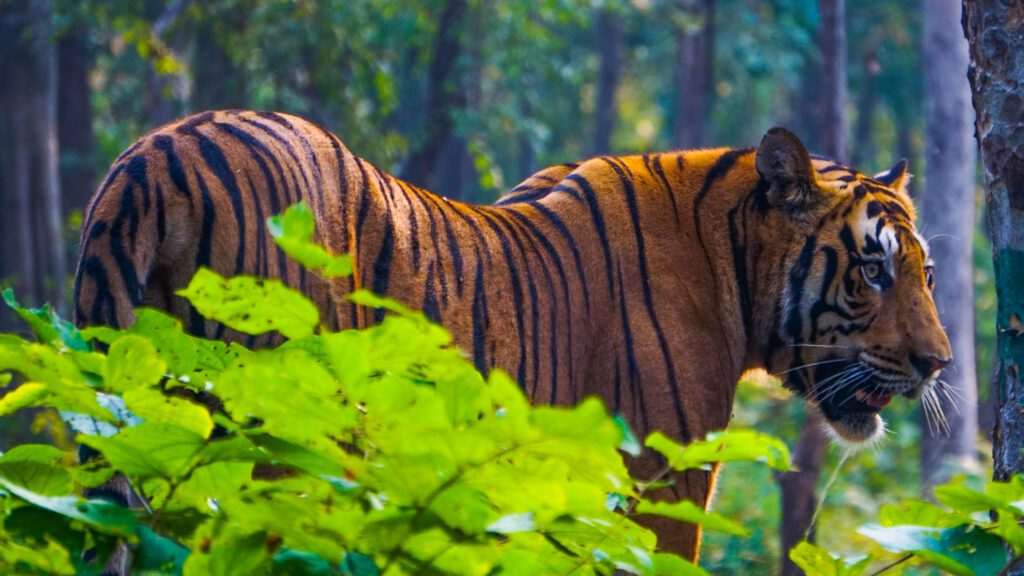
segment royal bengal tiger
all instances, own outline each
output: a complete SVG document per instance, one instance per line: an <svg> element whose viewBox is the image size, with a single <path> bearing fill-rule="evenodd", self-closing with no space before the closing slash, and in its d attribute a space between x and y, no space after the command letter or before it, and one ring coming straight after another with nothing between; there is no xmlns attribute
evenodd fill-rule
<svg viewBox="0 0 1024 576"><path fill-rule="evenodd" d="M145 135L118 158L85 212L80 262L75 283L75 317L78 324L130 325L138 306L158 307L183 319L191 333L259 346L270 343L204 320L176 293L202 265L225 275L249 274L281 279L314 299L331 329L366 326L381 321L383 312L350 304L342 297L358 287L395 297L446 326L482 372L499 367L514 375L533 401L565 404L596 394L642 433L659 429L684 442L728 425L738 377L755 366L784 376L785 384L816 405L839 437L855 443L872 439L883 430L879 412L894 395L921 396L952 357L932 299L932 270L925 242L915 230L905 161L873 178L824 158L810 156L795 135L779 127L767 132L757 149L716 149L598 158L539 171L492 206L471 205L446 199L390 176L350 152L331 132L298 117L277 113L222 111L191 116ZM302 200L315 216L319 240L333 253L352 253L355 265L353 277L327 282L304 271L277 248L265 230L265 219ZM684 474L659 497L708 503L716 472ZM696 558L700 531L691 525L655 525L662 548ZM654 470L653 459L638 464L641 476Z"/></svg>

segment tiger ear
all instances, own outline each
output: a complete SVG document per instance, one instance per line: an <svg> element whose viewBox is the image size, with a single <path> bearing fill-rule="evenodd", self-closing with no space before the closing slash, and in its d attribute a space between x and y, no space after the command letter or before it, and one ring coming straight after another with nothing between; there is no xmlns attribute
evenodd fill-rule
<svg viewBox="0 0 1024 576"><path fill-rule="evenodd" d="M908 163L906 159L902 159L897 162L888 170L875 175L874 179L886 186L895 189L898 193L907 194L907 188L912 177L908 170Z"/></svg>
<svg viewBox="0 0 1024 576"><path fill-rule="evenodd" d="M769 130L763 138L757 150L755 164L757 171L769 184L768 200L770 204L790 212L801 212L816 205L820 199L816 186L815 172L808 152L797 136L785 128L776 127Z"/></svg>

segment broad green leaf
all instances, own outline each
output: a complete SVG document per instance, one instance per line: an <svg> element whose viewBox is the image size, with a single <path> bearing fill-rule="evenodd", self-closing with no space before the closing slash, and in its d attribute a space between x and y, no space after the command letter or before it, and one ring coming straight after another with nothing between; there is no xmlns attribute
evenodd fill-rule
<svg viewBox="0 0 1024 576"><path fill-rule="evenodd" d="M887 550L895 552L910 552L954 574L969 576L990 576L996 574L1006 562L1006 554L999 539L992 535L977 528L959 527L938 529L915 526L903 526L885 527L869 524L858 529L859 533L877 542Z"/></svg>
<svg viewBox="0 0 1024 576"><path fill-rule="evenodd" d="M341 569L343 576L379 576L380 570L372 558L363 554L352 552L348 552L343 555L341 565Z"/></svg>
<svg viewBox="0 0 1024 576"><path fill-rule="evenodd" d="M248 576L257 572L257 568L263 563L267 555L267 537L264 533L242 534L229 532L218 536L210 538L204 549L189 555L184 564L183 571L184 576Z"/></svg>
<svg viewBox="0 0 1024 576"><path fill-rule="evenodd" d="M701 507L688 500L684 500L672 503L641 500L636 506L636 513L661 516L693 524L699 524L707 530L717 531L739 536L746 536L750 533L741 525L724 517L718 513L706 511Z"/></svg>
<svg viewBox="0 0 1024 576"><path fill-rule="evenodd" d="M865 558L856 563L850 564L840 557L835 557L826 550L804 540L790 550L789 558L809 576L857 576L863 574L871 558Z"/></svg>
<svg viewBox="0 0 1024 576"><path fill-rule="evenodd" d="M65 453L51 446L41 445L22 445L14 448L0 457L0 478L43 496L62 496L70 494L73 488L71 475L65 468L58 466L58 461L65 457Z"/></svg>
<svg viewBox="0 0 1024 576"><path fill-rule="evenodd" d="M954 510L967 513L992 510L1001 508L1004 504L1000 499L972 489L960 483L954 482L936 487L934 492L937 500Z"/></svg>
<svg viewBox="0 0 1024 576"><path fill-rule="evenodd" d="M51 343L58 341L71 350L88 351L91 349L76 328L68 322L60 318L50 305L45 305L41 308L33 309L23 308L17 301L11 289L4 289L2 293L2 297L7 306L14 310L28 324L39 341L45 343Z"/></svg>
<svg viewBox="0 0 1024 576"><path fill-rule="evenodd" d="M103 500L88 500L72 496L48 496L36 493L0 477L0 487L33 505L72 519L83 522L104 533L126 536L133 534L137 523L134 514L129 510L111 502Z"/></svg>
<svg viewBox="0 0 1024 576"><path fill-rule="evenodd" d="M133 571L154 571L163 574L181 574L184 564L190 553L188 549L176 542L166 537L156 534L149 526L139 525L137 529L138 542L134 549Z"/></svg>
<svg viewBox="0 0 1024 576"><path fill-rule="evenodd" d="M369 290L359 289L348 295L348 299L357 304L371 308L381 308L394 313L402 317L421 319L423 318L422 314L411 309L394 299L376 295Z"/></svg>
<svg viewBox="0 0 1024 576"><path fill-rule="evenodd" d="M311 334L319 323L319 312L315 305L299 292L285 285L279 280L238 277L227 279L208 269L202 268L195 275L187 288L176 292L188 300L205 317L247 334L261 334L276 330L288 338L300 338Z"/></svg>
<svg viewBox="0 0 1024 576"><path fill-rule="evenodd" d="M993 530L993 533L1000 537L1012 546L1015 554L1019 555L1024 554L1024 528L1020 525L1019 520L1010 514L1005 512L1000 512L997 525Z"/></svg>
<svg viewBox="0 0 1024 576"><path fill-rule="evenodd" d="M203 438L207 438L213 429L214 424L207 408L182 398L172 396L151 388L135 388L124 393L124 401L133 414L145 421L169 424L195 433Z"/></svg>
<svg viewBox="0 0 1024 576"><path fill-rule="evenodd" d="M1009 481L1003 482L993 481L986 484L984 490L988 496L1002 503L1002 509L1010 512L1018 516L1024 515L1024 475L1019 474L1012 477Z"/></svg>
<svg viewBox="0 0 1024 576"><path fill-rule="evenodd" d="M678 556L664 553L657 553L652 556L654 564L654 574L661 576L707 576L708 573L702 568Z"/></svg>
<svg viewBox="0 0 1024 576"><path fill-rule="evenodd" d="M115 436L107 438L96 436L78 436L79 441L101 452L114 468L130 476L174 478L183 475L195 462L197 456L205 445L205 439L200 435L190 430L160 422L146 422L139 425L123 429Z"/></svg>
<svg viewBox="0 0 1024 576"><path fill-rule="evenodd" d="M497 520L497 515L485 494L479 490L463 484L457 484L443 491L433 500L428 509L450 527L466 534L477 534L485 531L491 523Z"/></svg>
<svg viewBox="0 0 1024 576"><path fill-rule="evenodd" d="M139 387L153 385L159 382L166 371L166 365L148 339L133 335L121 338L112 344L108 353L104 374L104 383L107 390L120 393Z"/></svg>
<svg viewBox="0 0 1024 576"><path fill-rule="evenodd" d="M507 534L532 531L536 529L536 525L534 519L534 513L518 513L508 514L499 518L486 527L486 531L497 534Z"/></svg>
<svg viewBox="0 0 1024 576"><path fill-rule="evenodd" d="M344 277L352 274L352 261L349 255L334 256L318 244L311 241L315 231L314 217L305 203L299 203L288 208L283 214L270 217L267 221L268 228L277 245L288 255L308 269L319 272L324 278Z"/></svg>
<svg viewBox="0 0 1024 576"><path fill-rule="evenodd" d="M896 504L886 504L881 507L879 514L879 521L883 526L910 525L944 528L952 527L970 522L970 517L967 515L948 511L932 503L920 500L912 499L902 501Z"/></svg>
<svg viewBox="0 0 1024 576"><path fill-rule="evenodd" d="M335 572L330 563L317 555L307 552L284 549L276 554L272 560L274 571L281 574L309 576L333 576Z"/></svg>
<svg viewBox="0 0 1024 576"><path fill-rule="evenodd" d="M35 382L27 382L10 391L0 399L0 416L4 416L10 414L27 407L40 405L40 401L48 397L47 387L41 383Z"/></svg>
<svg viewBox="0 0 1024 576"><path fill-rule="evenodd" d="M21 573L27 567L32 567L32 573L71 575L79 573L72 562L70 552L59 543L47 537L45 546L41 546L37 543L27 545L5 538L0 538L0 569L9 570L11 574ZM16 566L21 569L15 571Z"/></svg>
<svg viewBox="0 0 1024 576"><path fill-rule="evenodd" d="M645 444L665 456L673 469L680 470L702 468L711 463L741 461L762 462L777 470L788 470L791 466L788 448L780 439L751 430L732 429L721 432L710 433L706 440L696 442L683 446L670 439L658 430L648 437Z"/></svg>
<svg viewBox="0 0 1024 576"><path fill-rule="evenodd" d="M633 457L639 457L643 448L629 424L621 414L616 414L614 419L622 434L622 441L620 444L619 449Z"/></svg>

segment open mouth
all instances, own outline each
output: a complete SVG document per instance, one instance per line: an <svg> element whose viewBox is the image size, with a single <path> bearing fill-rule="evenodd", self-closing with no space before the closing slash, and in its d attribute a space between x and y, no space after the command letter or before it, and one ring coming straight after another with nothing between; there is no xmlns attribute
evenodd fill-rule
<svg viewBox="0 0 1024 576"><path fill-rule="evenodd" d="M878 414L892 399L892 394L883 390L883 386L877 377L877 371L854 359L847 362L832 362L824 363L815 368L814 377L815 386L812 393L822 413L832 426L844 439L857 442L868 440L878 434L882 427L882 422Z"/></svg>
<svg viewBox="0 0 1024 576"><path fill-rule="evenodd" d="M814 376L815 386L813 395L828 419L836 419L845 414L877 413L891 401L892 394L885 392L875 377L875 370L855 360L847 362L834 362L816 367Z"/></svg>

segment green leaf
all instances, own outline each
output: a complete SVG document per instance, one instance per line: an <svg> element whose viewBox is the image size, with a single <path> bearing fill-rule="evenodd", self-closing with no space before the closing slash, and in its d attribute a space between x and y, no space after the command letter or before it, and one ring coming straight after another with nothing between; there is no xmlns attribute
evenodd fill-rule
<svg viewBox="0 0 1024 576"><path fill-rule="evenodd" d="M83 522L104 533L124 536L128 536L134 533L137 523L135 516L131 511L111 502L103 500L87 500L72 496L50 496L39 494L0 477L0 485L9 492L33 505L72 519Z"/></svg>
<svg viewBox="0 0 1024 576"><path fill-rule="evenodd" d="M647 437L645 445L657 451L666 457L670 466L677 470L704 468L710 463L742 461L762 462L777 470L789 470L791 466L789 452L785 443L774 437L751 430L732 429L721 432L709 433L706 440L696 442L683 446L670 439L658 430Z"/></svg>
<svg viewBox="0 0 1024 576"><path fill-rule="evenodd" d="M41 445L22 445L14 448L0 457L0 478L43 496L62 496L70 494L73 488L71 474L65 469L56 464L66 454L51 446Z"/></svg>
<svg viewBox="0 0 1024 576"><path fill-rule="evenodd" d="M698 524L708 530L718 531L738 536L749 536L749 531L740 524L730 520L718 513L706 511L701 507L688 500L682 500L674 503L660 502L653 502L641 499L636 508L636 513L661 516L693 524Z"/></svg>
<svg viewBox="0 0 1024 576"><path fill-rule="evenodd" d="M190 554L184 564L183 572L184 576L248 576L256 572L258 567L263 563L267 555L266 545L267 541L266 535L262 533L243 535L230 532L208 540L208 550Z"/></svg>
<svg viewBox="0 0 1024 576"><path fill-rule="evenodd" d="M71 575L78 573L71 559L71 553L59 543L48 537L45 541L45 546L35 543L27 545L5 538L0 538L0 568L18 566L22 568L29 567L34 569L32 573ZM21 571L15 572L10 573L21 573Z"/></svg>
<svg viewBox="0 0 1024 576"><path fill-rule="evenodd" d="M348 295L348 299L354 303L371 308L381 308L392 312L402 317L408 318L423 319L422 314L407 307L395 299L379 296L366 289L359 289Z"/></svg>
<svg viewBox="0 0 1024 576"><path fill-rule="evenodd" d="M169 424L195 433L203 438L207 438L213 429L214 424L207 408L184 399L168 395L157 390L148 388L136 388L125 392L124 401L132 413L145 421Z"/></svg>
<svg viewBox="0 0 1024 576"><path fill-rule="evenodd" d="M620 444L619 449L633 457L639 457L642 451L642 446L629 424L621 414L615 414L614 419L622 434L622 441Z"/></svg>
<svg viewBox="0 0 1024 576"><path fill-rule="evenodd" d="M122 392L143 386L149 386L158 383L166 371L166 365L153 346L147 339L137 336L125 336L112 344L107 355L107 361L104 373L104 380L105 388L114 392Z"/></svg>
<svg viewBox="0 0 1024 576"><path fill-rule="evenodd" d="M954 510L967 513L992 510L1001 508L1004 504L1002 500L972 489L960 483L954 482L936 487L934 492L937 500Z"/></svg>
<svg viewBox="0 0 1024 576"><path fill-rule="evenodd" d="M704 569L678 556L664 553L658 553L653 555L654 569L654 573L660 576L707 576L708 574Z"/></svg>
<svg viewBox="0 0 1024 576"><path fill-rule="evenodd" d="M343 557L341 564L341 571L344 576L379 576L380 570L372 558L363 554L352 552L346 552Z"/></svg>
<svg viewBox="0 0 1024 576"><path fill-rule="evenodd" d="M908 525L913 525L930 527L947 528L967 523L971 521L968 515L948 511L932 503L920 500L911 499L895 504L884 504L879 513L879 521L883 526Z"/></svg>
<svg viewBox="0 0 1024 576"><path fill-rule="evenodd" d="M315 554L286 549L277 553L272 560L275 572L280 574L314 576L331 576L335 573L330 563Z"/></svg>
<svg viewBox="0 0 1024 576"><path fill-rule="evenodd" d="M308 269L315 271L326 278L344 277L352 274L352 261L349 255L334 256L322 247L312 241L315 230L314 216L304 202L288 207L284 214L271 217L266 222L271 235L276 243L285 253Z"/></svg>
<svg viewBox="0 0 1024 576"><path fill-rule="evenodd" d="M96 436L78 436L79 441L101 452L114 468L130 476L174 478L183 475L189 467L193 465L197 456L205 445L205 439L194 431L160 422L146 422L139 425L123 429L115 436L108 438Z"/></svg>
<svg viewBox="0 0 1024 576"><path fill-rule="evenodd" d="M5 288L2 292L2 297L7 306L14 310L30 327L38 340L44 343L50 343L58 341L71 350L88 351L91 349L76 328L68 322L60 318L50 305L45 305L41 308L33 309L27 309L20 306L15 298L13 290Z"/></svg>
<svg viewBox="0 0 1024 576"><path fill-rule="evenodd" d="M936 529L917 526L903 526L885 527L869 524L857 529L859 533L875 541L887 550L895 552L909 552L943 569L958 575L971 576L990 576L996 574L1006 562L1006 554L999 539L993 535L976 528L958 527L943 529Z"/></svg>
<svg viewBox="0 0 1024 576"><path fill-rule="evenodd" d="M164 574L181 574L184 564L190 553L188 549L176 542L168 538L157 534L149 527L145 525L139 525L137 529L138 543L135 547L133 571L155 571Z"/></svg>
<svg viewBox="0 0 1024 576"><path fill-rule="evenodd" d="M201 268L195 275L187 288L176 292L190 302L203 316L244 333L257 335L276 330L288 338L301 338L312 333L319 322L319 312L316 306L300 293L277 280L237 277L227 280L209 269Z"/></svg>
<svg viewBox="0 0 1024 576"><path fill-rule="evenodd" d="M789 555L790 559L807 574L811 576L857 576L863 573L871 559L870 557L849 565L840 557L834 556L824 549L806 541L802 541L790 550Z"/></svg>

